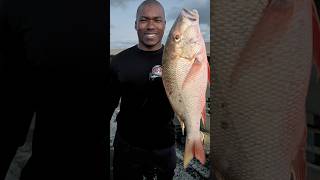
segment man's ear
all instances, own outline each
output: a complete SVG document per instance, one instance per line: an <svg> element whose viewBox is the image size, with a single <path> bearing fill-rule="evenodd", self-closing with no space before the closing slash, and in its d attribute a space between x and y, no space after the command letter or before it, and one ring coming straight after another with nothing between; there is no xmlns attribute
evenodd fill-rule
<svg viewBox="0 0 320 180"><path fill-rule="evenodd" d="M137 26L137 21L135 21L135 29L137 30L138 29Z"/></svg>

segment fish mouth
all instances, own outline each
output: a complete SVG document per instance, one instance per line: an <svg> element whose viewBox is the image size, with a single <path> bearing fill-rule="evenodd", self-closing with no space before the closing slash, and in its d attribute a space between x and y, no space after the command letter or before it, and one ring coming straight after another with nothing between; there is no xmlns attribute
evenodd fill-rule
<svg viewBox="0 0 320 180"><path fill-rule="evenodd" d="M192 21L197 21L199 19L199 15L197 10L195 9L190 10L183 8L181 12L181 16L188 19Z"/></svg>

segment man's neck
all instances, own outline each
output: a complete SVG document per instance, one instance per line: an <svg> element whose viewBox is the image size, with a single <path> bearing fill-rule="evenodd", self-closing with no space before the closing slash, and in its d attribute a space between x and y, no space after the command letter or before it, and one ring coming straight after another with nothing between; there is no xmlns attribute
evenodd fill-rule
<svg viewBox="0 0 320 180"><path fill-rule="evenodd" d="M150 47L145 46L140 44L138 44L137 47L142 50L145 51L156 51L162 48L162 44L157 45Z"/></svg>

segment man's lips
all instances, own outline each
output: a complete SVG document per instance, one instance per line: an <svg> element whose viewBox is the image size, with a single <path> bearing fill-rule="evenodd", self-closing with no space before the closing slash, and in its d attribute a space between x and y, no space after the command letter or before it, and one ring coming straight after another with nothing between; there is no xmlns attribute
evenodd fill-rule
<svg viewBox="0 0 320 180"><path fill-rule="evenodd" d="M145 33L144 36L148 38L153 38L157 36L157 34L155 33Z"/></svg>

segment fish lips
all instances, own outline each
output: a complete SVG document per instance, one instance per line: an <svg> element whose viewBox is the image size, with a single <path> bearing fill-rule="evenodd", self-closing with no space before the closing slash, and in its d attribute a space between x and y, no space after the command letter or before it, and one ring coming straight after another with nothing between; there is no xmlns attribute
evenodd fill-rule
<svg viewBox="0 0 320 180"><path fill-rule="evenodd" d="M195 9L190 10L183 8L181 11L180 16L181 18L185 18L191 21L196 21L196 23L199 19L199 15L197 10Z"/></svg>

